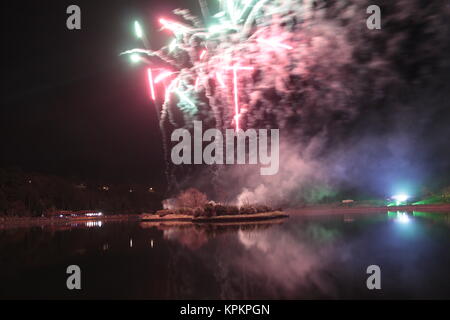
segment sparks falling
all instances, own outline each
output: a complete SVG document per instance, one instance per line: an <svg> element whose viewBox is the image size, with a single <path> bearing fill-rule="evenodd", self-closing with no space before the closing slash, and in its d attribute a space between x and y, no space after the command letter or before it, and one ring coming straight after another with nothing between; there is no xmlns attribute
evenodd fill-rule
<svg viewBox="0 0 450 320"><path fill-rule="evenodd" d="M166 159L168 152L167 137L173 129L182 127L192 131L194 119L203 121L205 127L218 129L279 128L301 155L306 150L314 150L314 155L326 156L334 150L330 147L339 144L353 121L358 121L363 105L365 111L386 104L389 93L401 92L406 83L421 83L431 71L447 63L448 49L448 9L445 5L447 0L438 0L425 4L419 0L385 1L383 19L391 22L389 27L367 32L366 25L368 0L327 1L289 0L219 0L219 9L215 12L201 0L202 18L194 16L188 9L174 9L175 18L166 16L153 17L163 34L167 36L166 45L156 51L147 41L145 21L129 25L135 34L138 48L124 51L134 65L152 69L152 76L148 80L154 91L150 99L159 117ZM421 41L410 42L417 36ZM241 71L236 66L248 68ZM422 35L418 30L427 30ZM416 13L420 6L421 14ZM292 177L291 171L286 177Z"/></svg>
<svg viewBox="0 0 450 320"><path fill-rule="evenodd" d="M171 101L171 97L174 93L178 98L177 106L183 112L187 111L193 116L198 110L197 103L206 95L208 103L216 114L222 113L224 118L217 122L217 126L228 127L234 126L235 130L239 130L241 126L241 109L240 100L248 100L249 97L240 98L241 93L239 89L253 73L248 72L244 75L241 71L256 71L259 66L241 66L239 51L245 45L256 46L259 42L268 52L274 49L281 50L292 50L292 46L278 40L262 38L266 27L254 27L256 19L271 13L264 11L267 0L256 1L252 0L221 1L221 10L211 16L205 16L205 12L210 12L205 3L202 1L202 11L204 15L205 21L216 21L208 26L198 18L191 15L188 10L177 9L173 12L186 21L173 21L161 16L158 20L164 30L170 31L174 37L170 40L168 45L156 51L150 50L143 39L146 39L143 27L135 20L134 27L136 37L141 40L145 48L138 48L126 51L121 54L130 55L134 63L144 62L150 64L148 71L148 78L151 99L156 103L157 92L165 90L164 95L164 100L159 108L163 119L166 113L170 118L173 114L168 111ZM212 96L213 92L218 93L224 96L223 103L228 102L231 113L227 110L219 111ZM186 66L182 61L186 53L190 58L190 66ZM165 79L172 79L171 84L167 88L164 84ZM232 91L227 90L228 78L231 82ZM149 60L143 57L159 58ZM167 65L175 71L168 71ZM231 77L226 74L231 70Z"/></svg>
<svg viewBox="0 0 450 320"><path fill-rule="evenodd" d="M153 101L157 100L156 99L154 84L152 69L150 68L149 67L147 71L148 75L148 78L150 90L150 95Z"/></svg>

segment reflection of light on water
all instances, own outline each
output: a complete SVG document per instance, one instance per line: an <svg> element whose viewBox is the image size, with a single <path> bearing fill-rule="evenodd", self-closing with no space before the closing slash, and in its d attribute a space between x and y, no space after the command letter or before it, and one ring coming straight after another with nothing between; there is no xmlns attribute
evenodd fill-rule
<svg viewBox="0 0 450 320"><path fill-rule="evenodd" d="M201 247L208 242L208 236L204 229L188 228L175 228L168 230L164 230L164 239L173 240L178 242L190 249L195 250Z"/></svg>
<svg viewBox="0 0 450 320"><path fill-rule="evenodd" d="M103 224L102 221L88 221L84 224L88 227L102 227Z"/></svg>
<svg viewBox="0 0 450 320"><path fill-rule="evenodd" d="M334 252L334 246L332 241L324 242L319 246L310 245L315 242L314 239L315 236L308 232L299 234L296 232L279 232L275 230L271 230L271 232L255 232L238 230L237 238L245 250L237 259L233 259L228 262L234 266L237 266L239 270L245 270L263 281L269 277L271 284L274 288L281 289L285 292L297 291L304 285L311 285L328 294L334 295L334 284L324 281L318 274L327 260ZM324 229L317 234L335 234L334 230ZM320 227L316 225L315 229L318 230Z"/></svg>
<svg viewBox="0 0 450 320"><path fill-rule="evenodd" d="M346 223L350 223L354 222L354 218L350 216L345 216L344 214L344 222Z"/></svg>
<svg viewBox="0 0 450 320"><path fill-rule="evenodd" d="M180 231L174 228L172 229L168 229L163 231L163 233L164 239L171 240L176 240L179 235Z"/></svg>
<svg viewBox="0 0 450 320"><path fill-rule="evenodd" d="M395 212L391 211L388 211L388 218L392 219L396 222L403 224L408 224L411 220L411 219L407 212L403 212L399 211Z"/></svg>
<svg viewBox="0 0 450 320"><path fill-rule="evenodd" d="M133 246L133 241L134 240L130 239L129 246L131 249Z"/></svg>
<svg viewBox="0 0 450 320"><path fill-rule="evenodd" d="M397 217L396 221L397 221L404 224L410 222L410 219L406 212L397 212Z"/></svg>
<svg viewBox="0 0 450 320"><path fill-rule="evenodd" d="M248 249L254 246L265 252L269 249L268 243L265 241L261 241L261 234L259 234L255 232L239 230L238 233L238 237L241 243Z"/></svg>
<svg viewBox="0 0 450 320"><path fill-rule="evenodd" d="M450 213L438 212L431 213L433 212L427 212L413 211L412 214L413 217L417 217L423 219L425 219L441 223L445 223L450 224Z"/></svg>
<svg viewBox="0 0 450 320"><path fill-rule="evenodd" d="M154 246L154 241L152 240L151 239L150 244L151 248L155 247Z"/></svg>

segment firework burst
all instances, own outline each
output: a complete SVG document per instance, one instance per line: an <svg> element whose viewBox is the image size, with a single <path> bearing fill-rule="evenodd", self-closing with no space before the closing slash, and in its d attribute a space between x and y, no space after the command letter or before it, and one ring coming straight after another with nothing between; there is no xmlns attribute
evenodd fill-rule
<svg viewBox="0 0 450 320"><path fill-rule="evenodd" d="M145 62L149 65L148 72L149 86L152 100L157 102L156 91L160 92L162 98L158 111L161 115L161 121L168 119L173 126L177 127L188 124L195 118L202 118L202 109L210 107L215 117L215 126L219 128L233 127L237 130L246 126L245 113L249 114L248 105L250 97L241 92L248 82L252 83L256 73L262 71L257 64L266 64L271 60L277 60L277 56L286 56L288 51L294 49L291 37L281 36L269 22L273 19L286 22L297 15L291 10L302 1L283 1L270 4L268 0L244 0L242 1L220 1L220 11L212 16L208 16L209 10L204 0L200 2L205 21L215 21L207 25L188 11L178 9L173 12L179 16L181 21L174 21L164 18L158 19L162 29L170 30L173 36L168 45L157 50L150 50L141 25L136 21L134 26L136 35L139 39L145 39L144 44L146 48L138 48L126 51L121 54L129 55L133 62ZM173 104L184 114L184 123L180 124L176 121L171 110ZM257 60L245 58L246 54L256 51L261 54L261 58ZM170 85L163 85L168 81Z"/></svg>
<svg viewBox="0 0 450 320"><path fill-rule="evenodd" d="M366 26L368 0L329 1L325 0L236 0L220 1L219 12L211 12L204 0L200 0L203 18L196 17L184 9L173 10L178 19L156 17L162 29L170 33L167 45L157 50L151 49L142 26L136 22L134 26L135 32L143 47L122 52L135 63L145 64L148 69L149 97L156 107L160 122L166 157L169 151L165 136L175 128L192 129L194 120L201 120L205 129L214 127L219 129L280 128L283 139L301 159L318 159L342 144L349 127L369 110L376 110L392 98L392 93L399 92L412 83L421 83L447 63L448 41L450 32L448 23L449 11L444 0L438 0L423 6L419 0L380 1L383 11L383 26L381 30L368 30Z"/></svg>

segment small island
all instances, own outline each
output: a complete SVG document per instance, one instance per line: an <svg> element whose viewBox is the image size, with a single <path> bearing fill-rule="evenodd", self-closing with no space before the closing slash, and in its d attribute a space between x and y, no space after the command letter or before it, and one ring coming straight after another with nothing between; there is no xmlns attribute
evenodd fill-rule
<svg viewBox="0 0 450 320"><path fill-rule="evenodd" d="M240 206L223 204L212 201L208 201L205 195L196 189L191 188L181 193L176 199L167 199L164 204L165 209L160 210L153 214L147 214L145 213L141 215L141 221L150 222L170 222L168 221L199 223L219 223L242 222L246 222L286 218L290 216L279 209L275 210L269 206L265 205L257 205L245 204Z"/></svg>
<svg viewBox="0 0 450 320"><path fill-rule="evenodd" d="M285 218L289 217L289 215L281 211L266 211L268 212L263 212L247 214L228 214L216 216L211 216L195 217L190 215L173 213L161 215L157 213L155 214L141 214L141 221L152 222L156 222L177 221L181 222L204 223L211 223L216 222L220 223L229 222L241 222L255 221L276 219Z"/></svg>

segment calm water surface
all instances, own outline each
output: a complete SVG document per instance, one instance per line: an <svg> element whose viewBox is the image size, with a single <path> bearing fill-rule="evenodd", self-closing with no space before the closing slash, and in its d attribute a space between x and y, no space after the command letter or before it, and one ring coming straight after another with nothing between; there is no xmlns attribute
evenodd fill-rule
<svg viewBox="0 0 450 320"><path fill-rule="evenodd" d="M246 225L181 225L175 226L133 222L90 223L61 227L41 227L0 230L0 298L71 298L180 299L303 299L324 298L328 299L381 298L450 298L450 213L390 212L391 213L317 216L291 216L288 220ZM82 291L70 291L66 289L66 267L73 264L79 265L82 271ZM374 292L366 289L366 268L373 264L380 266L382 290Z"/></svg>

